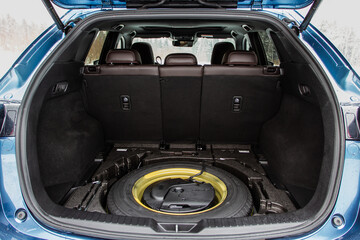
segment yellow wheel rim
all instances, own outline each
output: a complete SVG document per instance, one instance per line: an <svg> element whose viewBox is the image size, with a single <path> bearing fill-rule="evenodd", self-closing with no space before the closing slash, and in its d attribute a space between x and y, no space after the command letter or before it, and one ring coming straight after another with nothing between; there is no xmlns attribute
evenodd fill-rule
<svg viewBox="0 0 360 240"><path fill-rule="evenodd" d="M186 168L169 168L155 171L147 174L142 177L136 181L132 189L132 194L137 203L143 207L151 211L158 213L170 215L181 215L179 216L188 215L192 215L202 213L213 210L223 203L226 198L227 194L227 190L226 186L222 180L210 173L204 172L200 175L193 178L194 180L211 184L215 191L215 196L216 204L210 208L201 211L189 213L172 213L155 210L149 207L142 203L142 199L144 192L146 188L155 183L161 181L180 178L185 180L194 175L199 173L201 170Z"/></svg>

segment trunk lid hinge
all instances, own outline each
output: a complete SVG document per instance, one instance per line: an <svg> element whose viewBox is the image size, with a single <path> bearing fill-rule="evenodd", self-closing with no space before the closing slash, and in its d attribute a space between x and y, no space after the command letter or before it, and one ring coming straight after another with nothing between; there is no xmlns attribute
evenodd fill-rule
<svg viewBox="0 0 360 240"><path fill-rule="evenodd" d="M78 23L83 19L80 18L75 18L77 19L71 20L65 24L65 34L67 35L76 25Z"/></svg>
<svg viewBox="0 0 360 240"><path fill-rule="evenodd" d="M263 0L253 0L253 2L251 6L251 10L257 11L262 10L263 10L263 6L262 4Z"/></svg>
<svg viewBox="0 0 360 240"><path fill-rule="evenodd" d="M42 1L50 15L54 21L60 31L65 32L65 27L63 23L57 13L50 1L51 0L42 0Z"/></svg>
<svg viewBox="0 0 360 240"><path fill-rule="evenodd" d="M309 11L305 17L299 28L299 31L302 32L307 28L310 23L310 22L319 6L322 0L314 0L314 1Z"/></svg>
<svg viewBox="0 0 360 240"><path fill-rule="evenodd" d="M286 17L281 20L283 21L287 24L289 28L293 30L297 37L298 35L299 37L300 32L298 23L294 20L290 19Z"/></svg>

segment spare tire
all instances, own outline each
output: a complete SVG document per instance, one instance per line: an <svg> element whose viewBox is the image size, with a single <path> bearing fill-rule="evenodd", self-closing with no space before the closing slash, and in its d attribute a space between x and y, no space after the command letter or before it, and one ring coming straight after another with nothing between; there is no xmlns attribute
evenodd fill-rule
<svg viewBox="0 0 360 240"><path fill-rule="evenodd" d="M219 168L211 166L206 166L204 173L193 179L197 182L211 183L215 190L215 194L214 203L206 209L198 212L184 213L172 213L159 211L158 209L153 209L146 204L142 196L147 187L151 187L154 182L166 179L187 179L197 173L202 169L202 165L195 163L166 162L164 163L149 165L133 171L123 177L112 186L107 197L107 208L111 214L120 215L151 218L163 222L197 222L202 219L215 218L242 217L250 214L253 206L251 193L245 184L233 175Z"/></svg>

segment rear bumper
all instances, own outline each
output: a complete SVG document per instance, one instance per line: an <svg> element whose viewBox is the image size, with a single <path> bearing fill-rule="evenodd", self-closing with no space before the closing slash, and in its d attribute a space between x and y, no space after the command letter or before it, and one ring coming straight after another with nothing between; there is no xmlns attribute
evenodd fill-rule
<svg viewBox="0 0 360 240"><path fill-rule="evenodd" d="M69 235L62 233L61 234L46 228L38 223L32 216L26 206L21 192L17 167L15 151L15 137L10 137L6 138L0 138L0 149L1 153L0 160L0 195L1 197L0 202L1 206L0 211L0 239L54 239L54 240L58 239L71 238ZM22 222L18 222L15 217L15 212L19 209L24 209L27 214L26 220Z"/></svg>
<svg viewBox="0 0 360 240"><path fill-rule="evenodd" d="M344 168L343 171L340 189L336 204L330 216L320 229L300 238L307 239L336 239L340 237L350 238L350 236L359 236L360 224L359 214L360 192L360 142L350 141L346 141ZM340 227L335 227L332 222L335 215L344 217L344 225Z"/></svg>
<svg viewBox="0 0 360 240"><path fill-rule="evenodd" d="M31 239L35 238L48 239L62 239L66 238L75 239L84 239L84 237L57 231L42 225L34 219L25 204L22 196L19 181L15 152L15 137L0 138L1 145L0 174L1 179L0 184L1 201L0 218L0 239L7 239L11 238L22 239ZM330 216L320 229L302 236L297 236L298 239L334 239L342 236L351 237L355 237L360 235L360 220L359 216L360 190L360 142L350 141L346 141L346 146L345 161L341 186L337 202ZM27 213L27 219L23 222L16 221L15 213L18 209L24 209ZM344 226L338 228L333 225L332 220L335 215L339 215L343 217L345 221Z"/></svg>

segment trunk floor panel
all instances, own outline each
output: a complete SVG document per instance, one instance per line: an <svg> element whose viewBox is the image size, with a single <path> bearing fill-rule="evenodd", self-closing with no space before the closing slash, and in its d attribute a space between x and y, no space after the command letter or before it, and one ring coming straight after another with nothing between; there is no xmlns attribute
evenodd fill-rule
<svg viewBox="0 0 360 240"><path fill-rule="evenodd" d="M165 150L159 149L159 144L130 144L123 143L119 144L115 144L107 154L99 154L95 161L99 161L103 160L98 168L90 179L85 182L82 186L72 189L72 193L65 203L65 207L88 211L101 212L106 212L105 200L101 200L98 196L105 196L108 190L100 188L102 192L91 191L85 190L91 188L91 185L105 182L109 186L127 173L143 166L157 163L173 161L196 162L200 164L204 161L205 165L212 165L218 167L231 173L245 183L249 188L253 196L255 208L252 215L260 215L273 213L291 212L297 210L287 192L276 188L268 178L262 166L259 162L258 157L252 150L251 145L223 145L219 144L207 145L201 150L196 150L195 144L171 144L169 148ZM94 194L93 198L88 194ZM87 199L94 199L89 201Z"/></svg>

